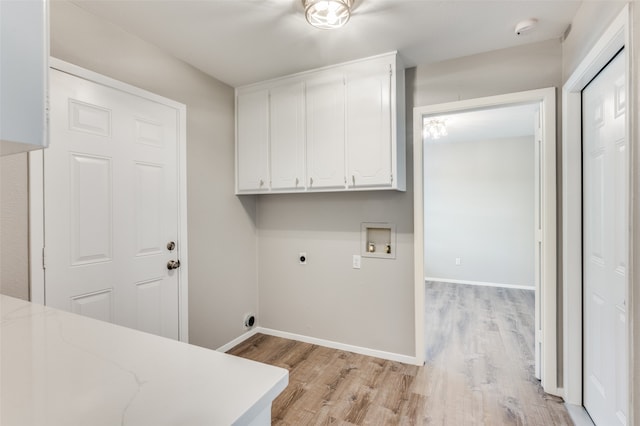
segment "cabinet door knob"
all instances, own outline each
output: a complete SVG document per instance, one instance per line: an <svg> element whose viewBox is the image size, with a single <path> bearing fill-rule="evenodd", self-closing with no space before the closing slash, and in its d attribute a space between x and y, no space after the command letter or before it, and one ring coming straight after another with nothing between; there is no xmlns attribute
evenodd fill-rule
<svg viewBox="0 0 640 426"><path fill-rule="evenodd" d="M298 186L299 182L299 180L296 176L295 182L295 186Z"/></svg>
<svg viewBox="0 0 640 426"><path fill-rule="evenodd" d="M310 186L314 185L313 184L313 179L311 176L310 181Z"/></svg>
<svg viewBox="0 0 640 426"><path fill-rule="evenodd" d="M352 175L352 183L354 187L355 185L355 175Z"/></svg>
<svg viewBox="0 0 640 426"><path fill-rule="evenodd" d="M259 181L259 185L261 188L264 184L264 182L261 178Z"/></svg>

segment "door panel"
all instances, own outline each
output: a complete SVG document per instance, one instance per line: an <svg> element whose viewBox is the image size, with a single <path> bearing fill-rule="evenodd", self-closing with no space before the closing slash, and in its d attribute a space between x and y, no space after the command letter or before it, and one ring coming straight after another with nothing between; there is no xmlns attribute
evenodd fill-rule
<svg viewBox="0 0 640 426"><path fill-rule="evenodd" d="M307 142L307 161L308 189L345 188L345 162L344 158L345 140L345 98L343 77L341 75L336 77L314 80L307 82L306 97L307 124L306 128Z"/></svg>
<svg viewBox="0 0 640 426"><path fill-rule="evenodd" d="M178 192L177 188L178 128L178 112L174 108L57 71L51 70L51 148L44 152L45 182L45 242L47 257L45 273L45 299L47 305L95 318L177 339L179 311L178 296L179 285L177 272L167 270L167 261L178 259L178 250L168 251L166 242L178 240Z"/></svg>
<svg viewBox="0 0 640 426"><path fill-rule="evenodd" d="M625 54L620 52L583 91L583 205L584 227L583 233L584 355L584 405L596 425L625 425L627 414L627 368L628 356L626 295L628 252L628 153L625 135Z"/></svg>
<svg viewBox="0 0 640 426"><path fill-rule="evenodd" d="M271 89L270 94L270 133L271 189L304 190L306 185L305 166L305 127L304 82L296 82Z"/></svg>
<svg viewBox="0 0 640 426"><path fill-rule="evenodd" d="M237 191L244 191L269 190L269 172L268 168L269 156L269 95L267 89L237 94L237 159L241 157L242 161L237 161Z"/></svg>
<svg viewBox="0 0 640 426"><path fill-rule="evenodd" d="M391 151L391 87L392 77L390 63L367 68L363 70L358 68L348 73L346 89L346 111L347 121L346 125L347 161L348 169L347 182L349 187L391 186L392 182L391 173L392 156Z"/></svg>
<svg viewBox="0 0 640 426"><path fill-rule="evenodd" d="M71 153L70 158L70 194L71 238L70 242L71 254L71 263L73 266L112 261L112 225L113 221L112 208L112 166L111 159Z"/></svg>
<svg viewBox="0 0 640 426"><path fill-rule="evenodd" d="M164 169L162 165L136 162L134 166L135 172L135 183L133 188L135 201L135 215L136 247L135 256L140 256L160 254L163 249L162 233L162 224L161 217L156 213L163 209L164 177Z"/></svg>
<svg viewBox="0 0 640 426"><path fill-rule="evenodd" d="M87 316L104 321L113 322L113 308L112 299L113 293L111 289L100 291L95 293L75 296L71 298L71 311L77 314Z"/></svg>

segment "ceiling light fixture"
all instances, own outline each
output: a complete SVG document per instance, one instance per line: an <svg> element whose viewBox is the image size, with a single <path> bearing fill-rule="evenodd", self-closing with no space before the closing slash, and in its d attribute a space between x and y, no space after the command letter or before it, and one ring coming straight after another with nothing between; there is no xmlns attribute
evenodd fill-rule
<svg viewBox="0 0 640 426"><path fill-rule="evenodd" d="M315 27L322 29L331 29L340 28L348 22L351 14L351 8L353 4L353 0L302 0L305 10L305 16L308 23Z"/></svg>
<svg viewBox="0 0 640 426"><path fill-rule="evenodd" d="M432 120L425 121L423 127L423 137L426 139L431 139L436 140L443 136L447 136L448 134L446 127L445 120L441 119L430 119Z"/></svg>

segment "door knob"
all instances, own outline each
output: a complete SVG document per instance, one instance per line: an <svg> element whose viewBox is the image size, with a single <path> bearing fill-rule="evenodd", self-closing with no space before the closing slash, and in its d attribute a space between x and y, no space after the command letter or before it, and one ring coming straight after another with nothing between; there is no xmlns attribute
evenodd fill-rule
<svg viewBox="0 0 640 426"><path fill-rule="evenodd" d="M167 268L168 270L172 270L176 269L180 267L180 261L178 260L170 260L167 264Z"/></svg>

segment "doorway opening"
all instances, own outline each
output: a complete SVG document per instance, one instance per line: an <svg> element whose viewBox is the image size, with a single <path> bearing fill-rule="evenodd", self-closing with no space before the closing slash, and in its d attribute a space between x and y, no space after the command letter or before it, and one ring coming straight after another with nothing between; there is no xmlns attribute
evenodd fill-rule
<svg viewBox="0 0 640 426"><path fill-rule="evenodd" d="M535 288L535 330L532 334L535 342L535 371L547 393L558 395L556 348L556 291L555 116L555 89L550 88L430 106L414 108L414 191L416 356L424 361L426 357L425 294L425 278L429 281L500 285L504 287ZM465 135L461 130L458 136L476 141L474 154L452 166L453 170L437 171L456 157L461 158L464 142L447 146L445 142L430 144L424 134L424 125L437 118L446 121L450 117L450 132L454 135L454 120L476 120L479 124ZM508 251L521 251L513 258L522 259L524 268L498 263L493 276L485 275L492 267L486 264L493 259L500 259L502 250L509 246ZM479 162L491 168L490 174L510 173L514 179L494 176L495 182L481 182L472 172ZM511 215L521 212L515 228L507 234L501 231L503 241L497 241L495 227L509 220L502 217L511 208ZM528 130L518 131L504 123L514 124L516 115L509 119L509 114L517 112L528 121ZM529 198L522 207L509 202L509 198L522 196L521 190L530 183ZM501 134L489 135L491 119L501 124ZM436 161L429 169L428 152L442 156L446 161ZM504 193L513 190L515 180L523 180L520 189L505 198ZM517 163L526 160L529 151L530 167L528 174ZM473 182L473 189L461 183L459 178L465 175ZM452 211L442 207L447 199L453 200ZM509 151L522 158L518 161L506 157ZM435 196L434 208L429 207L429 196ZM463 212L476 208L476 215L468 215ZM483 148L478 142L478 138L486 140ZM462 250L467 250L465 257L458 253ZM475 236L470 236L470 229L475 229ZM461 213L457 218L453 211Z"/></svg>

